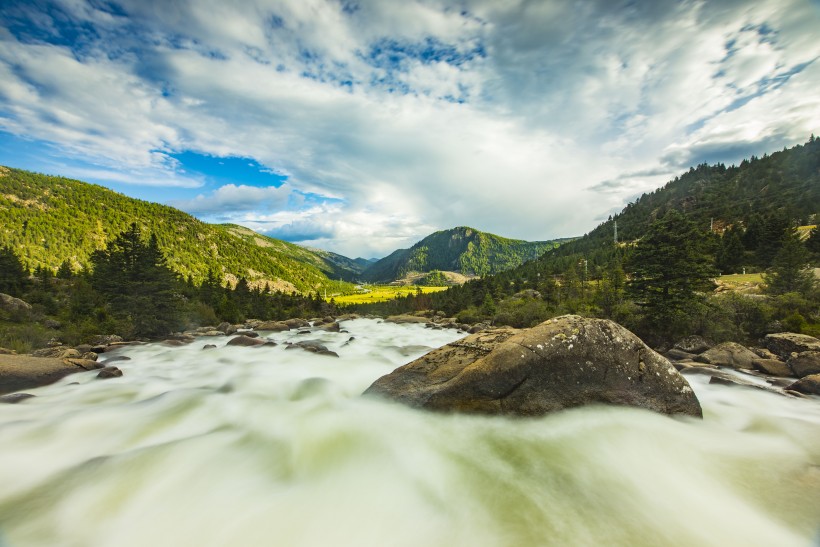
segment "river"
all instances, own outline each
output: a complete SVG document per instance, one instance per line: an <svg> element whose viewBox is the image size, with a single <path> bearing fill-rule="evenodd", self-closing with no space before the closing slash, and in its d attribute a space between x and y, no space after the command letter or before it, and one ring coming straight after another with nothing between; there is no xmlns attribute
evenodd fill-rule
<svg viewBox="0 0 820 547"><path fill-rule="evenodd" d="M280 346L249 348L223 346L227 338L202 338L184 348L152 344L116 350L124 377L102 381L92 372L75 375L53 385L30 391L38 396L16 405L0 405L0 546L408 546L535 546L539 545L708 546L817 546L820 528L820 400L793 399L755 389L708 384L707 376L687 376L704 407L704 420L675 419L636 409L595 407L562 412L534 420L435 414L358 396L373 380L433 348L462 337L458 332L360 319L342 323L347 333L269 334ZM285 349L284 340L319 339L340 358ZM203 351L209 342L221 347Z"/></svg>

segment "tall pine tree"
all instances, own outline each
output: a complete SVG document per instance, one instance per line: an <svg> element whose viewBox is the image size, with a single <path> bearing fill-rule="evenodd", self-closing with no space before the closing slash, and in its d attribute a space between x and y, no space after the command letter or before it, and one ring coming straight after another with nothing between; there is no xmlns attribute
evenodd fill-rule
<svg viewBox="0 0 820 547"><path fill-rule="evenodd" d="M629 261L629 269L632 275L627 285L627 292L644 310L647 322L655 334L665 338L686 333L698 303L704 298L700 291L708 291L712 284L711 280L716 274L712 258L706 251L708 234L699 230L696 225L680 212L671 209L665 216L653 222L638 243Z"/></svg>

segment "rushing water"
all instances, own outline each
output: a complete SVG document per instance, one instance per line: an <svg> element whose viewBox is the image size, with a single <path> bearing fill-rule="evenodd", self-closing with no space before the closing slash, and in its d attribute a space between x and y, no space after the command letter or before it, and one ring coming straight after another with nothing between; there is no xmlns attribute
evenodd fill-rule
<svg viewBox="0 0 820 547"><path fill-rule="evenodd" d="M0 546L453 546L607 545L766 546L815 545L820 522L820 400L791 399L749 388L708 385L705 375L689 378L704 407L704 421L678 420L636 409L585 408L527 420L433 414L358 396L373 380L430 349L458 338L459 333L359 319L342 324L348 333L270 334L273 340L319 339L341 355L339 359L278 347L242 348L224 346L226 339L204 338L182 348L151 344L118 351L132 360L116 362L126 376L100 382L89 372L32 392L38 396L18 405L0 405ZM221 346L204 352L207 342Z"/></svg>

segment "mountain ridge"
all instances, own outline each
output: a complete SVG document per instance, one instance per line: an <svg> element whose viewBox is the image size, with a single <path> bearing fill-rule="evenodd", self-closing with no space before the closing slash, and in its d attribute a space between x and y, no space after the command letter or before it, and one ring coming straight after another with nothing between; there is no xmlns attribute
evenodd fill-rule
<svg viewBox="0 0 820 547"><path fill-rule="evenodd" d="M413 273L426 273L438 270L455 272L469 276L481 276L496 273L513 268L529 260L533 260L557 244L553 241L542 241L532 242L507 238L465 226L459 226L451 229L437 231L427 236L407 249L399 249L373 264L365 270L362 276L365 280L373 282L391 282Z"/></svg>

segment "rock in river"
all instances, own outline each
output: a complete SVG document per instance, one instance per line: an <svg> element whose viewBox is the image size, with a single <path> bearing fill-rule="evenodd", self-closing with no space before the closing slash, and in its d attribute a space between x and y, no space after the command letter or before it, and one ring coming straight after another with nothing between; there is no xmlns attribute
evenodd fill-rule
<svg viewBox="0 0 820 547"><path fill-rule="evenodd" d="M595 404L607 404L640 407L668 414L681 414L702 417L701 407L689 384L667 360L652 350L627 329L611 321L569 315L552 319L526 331L507 328L479 333L442 347L378 379L364 392L401 402L410 406L434 410L472 413L535 416L567 408Z"/></svg>

